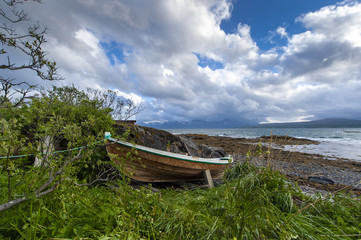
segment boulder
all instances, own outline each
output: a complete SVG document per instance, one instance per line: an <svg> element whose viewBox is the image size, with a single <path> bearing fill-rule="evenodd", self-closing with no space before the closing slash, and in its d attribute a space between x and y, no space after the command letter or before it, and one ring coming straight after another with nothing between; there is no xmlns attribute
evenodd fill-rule
<svg viewBox="0 0 361 240"><path fill-rule="evenodd" d="M312 176L308 177L308 179L309 180L320 183L325 184L333 184L335 183L334 180L331 179L327 177L321 176Z"/></svg>
<svg viewBox="0 0 361 240"><path fill-rule="evenodd" d="M202 144L200 145L195 144L191 139L186 136L177 136L170 133L166 131L153 128L135 125L117 124L115 127L117 135L121 135L126 137L126 141L153 148L157 149L176 153L187 154L191 156L194 156L206 158L213 158L224 157L226 154L221 148L211 147Z"/></svg>

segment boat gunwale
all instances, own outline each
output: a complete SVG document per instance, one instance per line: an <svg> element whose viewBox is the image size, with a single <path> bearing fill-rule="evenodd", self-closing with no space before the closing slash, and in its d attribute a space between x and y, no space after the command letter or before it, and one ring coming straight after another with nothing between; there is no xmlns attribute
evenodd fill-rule
<svg viewBox="0 0 361 240"><path fill-rule="evenodd" d="M233 158L231 156L227 157L215 158L203 158L185 155L169 152L140 145L122 141L120 140L109 137L108 140L115 142L127 147L134 148L141 151L148 153L154 154L159 156L171 158L179 160L187 161L192 162L208 164L223 165L227 165L232 163L233 162Z"/></svg>

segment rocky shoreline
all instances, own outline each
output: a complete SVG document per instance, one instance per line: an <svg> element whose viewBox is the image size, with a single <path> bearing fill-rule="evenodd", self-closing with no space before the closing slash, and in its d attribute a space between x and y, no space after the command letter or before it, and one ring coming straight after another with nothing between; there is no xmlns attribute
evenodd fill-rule
<svg viewBox="0 0 361 240"><path fill-rule="evenodd" d="M131 126L127 125L116 125L116 133L120 136L126 134L126 140L142 145L161 150L207 158L220 157L231 154L236 162L250 161L257 166L266 166L279 171L286 176L293 182L297 182L302 190L310 191L314 193L320 190L325 190L328 192L333 192L345 189L361 196L361 162L356 162L345 159L330 160L323 156L318 154L311 154L294 151L286 151L284 145L292 145L296 146L308 144L319 144L319 142L307 139L296 138L287 136L264 136L252 139L244 138L236 138L217 136L211 136L199 134L174 135L168 132L162 130L135 125Z"/></svg>
<svg viewBox="0 0 361 240"><path fill-rule="evenodd" d="M335 160L331 160L321 155L304 153L293 151L288 151L284 150L284 145L293 145L318 144L318 142L307 139L302 139L285 136L263 136L259 138L252 139L202 135L198 134L181 135L198 144L204 144L211 147L217 147L221 148L228 154L233 155L235 162L242 162L247 160L251 160L255 164L259 166L268 166L283 173L290 179L297 182L301 188L309 191L309 188L331 192L339 191L341 189L345 189L360 196L361 192L361 163L339 158ZM246 158L248 152L253 158Z"/></svg>

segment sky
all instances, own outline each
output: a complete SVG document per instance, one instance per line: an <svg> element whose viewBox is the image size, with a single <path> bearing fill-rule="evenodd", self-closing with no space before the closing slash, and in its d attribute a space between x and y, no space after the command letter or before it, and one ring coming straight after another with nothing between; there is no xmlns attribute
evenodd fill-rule
<svg viewBox="0 0 361 240"><path fill-rule="evenodd" d="M73 84L80 88L113 89L122 97L131 99L145 108L137 117L137 122L187 121L198 119L216 122L225 119L258 122L287 122L313 120L335 117L361 119L361 1L303 0L252 0L100 0L44 0L41 5L27 0L22 6L28 11L32 21L38 21L47 28L47 42L45 46L49 58L57 63L62 80L50 84L62 85ZM29 81L40 84L46 84L29 75L21 75Z"/></svg>

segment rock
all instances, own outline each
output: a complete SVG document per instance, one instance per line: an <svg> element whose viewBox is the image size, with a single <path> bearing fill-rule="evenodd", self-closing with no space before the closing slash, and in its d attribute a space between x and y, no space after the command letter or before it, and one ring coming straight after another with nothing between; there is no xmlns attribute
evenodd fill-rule
<svg viewBox="0 0 361 240"><path fill-rule="evenodd" d="M118 124L115 126L117 135L126 135L126 141L133 142L137 144L157 149L165 151L171 151L177 153L187 153L187 149L177 136L165 131L147 127L143 127L135 125L122 125Z"/></svg>
<svg viewBox="0 0 361 240"><path fill-rule="evenodd" d="M278 135L266 136L264 135L258 138L263 142L265 141L269 143L270 142L277 143L281 145L283 144L290 145L294 145L313 144L319 144L320 142L308 139L303 138L299 138L288 136L282 136Z"/></svg>
<svg viewBox="0 0 361 240"><path fill-rule="evenodd" d="M216 147L210 147L206 145L202 144L198 145L192 141L189 137L183 136L177 136L165 131L157 129L135 125L123 125L117 124L115 127L117 135L123 135L127 136L125 141L133 142L137 144L161 150L170 152L187 154L191 156L201 157L206 158L215 158L227 156L226 155L222 148Z"/></svg>
<svg viewBox="0 0 361 240"><path fill-rule="evenodd" d="M226 155L223 149L215 147L210 147L206 145L202 144L198 146L202 152L201 157L206 158L217 158L224 157Z"/></svg>
<svg viewBox="0 0 361 240"><path fill-rule="evenodd" d="M192 156L201 156L198 145L194 143L191 139L184 136L178 136L178 137L182 143L183 142L185 146L187 149L188 154Z"/></svg>
<svg viewBox="0 0 361 240"><path fill-rule="evenodd" d="M334 184L335 182L331 179L326 177L320 176L311 176L307 178L309 179L307 180L309 180L320 183L327 184Z"/></svg>
<svg viewBox="0 0 361 240"><path fill-rule="evenodd" d="M213 156L217 157L225 157L227 155L225 151L221 148L217 147L209 147L213 150L211 151L214 151L214 154L217 154Z"/></svg>

